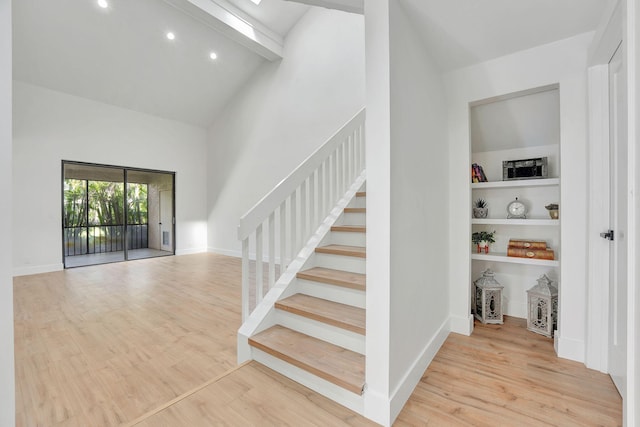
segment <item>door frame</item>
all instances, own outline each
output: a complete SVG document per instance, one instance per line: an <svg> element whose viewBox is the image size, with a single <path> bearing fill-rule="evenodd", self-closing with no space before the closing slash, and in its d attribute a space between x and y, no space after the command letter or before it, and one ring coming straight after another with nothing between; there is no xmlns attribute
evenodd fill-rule
<svg viewBox="0 0 640 427"><path fill-rule="evenodd" d="M65 170L65 165L70 164L75 165L122 170L123 172L124 195L126 196L128 180L128 173L132 171L155 174L163 174L171 176L172 218L172 234L171 251L172 255L176 255L176 172L144 168L113 165L62 159L61 162L61 218L64 219L64 203L65 197L64 192ZM128 246L127 244L129 231L127 225L127 204L124 202L124 216L125 214L124 228L125 229L123 246L124 258L122 261L130 261L128 255ZM64 224L61 224L62 265L66 269L64 229Z"/></svg>
<svg viewBox="0 0 640 427"><path fill-rule="evenodd" d="M600 200L609 200L609 111L608 64L619 44L623 42L627 57L628 95L628 180L630 193L635 195L640 187L640 175L635 171L640 162L640 150L636 150L639 106L638 87L635 80L638 75L638 62L640 58L640 46L638 20L639 12L634 1L620 0L611 6L607 19L595 34L588 64L588 78L589 158L587 178L589 182L588 239L589 248L586 320L587 324L587 335L585 353L585 364L589 367L606 373L608 365L609 277L609 243L599 237L599 233L607 229L609 224L609 203L601 204ZM624 425L636 425L640 414L636 409L640 399L640 362L636 360L636 345L640 345L640 338L636 338L640 330L637 325L640 315L640 294L635 289L639 277L636 271L638 237L640 206L636 197L628 203L628 256L627 277L628 281L627 296L627 349L626 398L623 404Z"/></svg>

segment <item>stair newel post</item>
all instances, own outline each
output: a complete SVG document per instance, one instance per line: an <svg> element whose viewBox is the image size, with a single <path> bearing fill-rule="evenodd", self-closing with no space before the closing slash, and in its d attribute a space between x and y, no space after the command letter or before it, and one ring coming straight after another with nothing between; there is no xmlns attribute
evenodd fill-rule
<svg viewBox="0 0 640 427"><path fill-rule="evenodd" d="M249 289L250 284L249 267L250 262L249 257L249 237L242 240L242 312L243 322L247 319L250 313L249 294L250 296Z"/></svg>
<svg viewBox="0 0 640 427"><path fill-rule="evenodd" d="M279 211L279 217L280 237L279 241L280 257L280 275L284 273L287 264L286 257L286 199L280 204Z"/></svg>
<svg viewBox="0 0 640 427"><path fill-rule="evenodd" d="M262 222L256 230L256 261L255 263L256 267L255 271L256 281L256 298L255 305L256 307L262 301L263 295L263 227Z"/></svg>
<svg viewBox="0 0 640 427"><path fill-rule="evenodd" d="M268 257L269 261L268 270L268 288L270 289L274 286L275 282L275 212L273 212L269 215L268 224Z"/></svg>

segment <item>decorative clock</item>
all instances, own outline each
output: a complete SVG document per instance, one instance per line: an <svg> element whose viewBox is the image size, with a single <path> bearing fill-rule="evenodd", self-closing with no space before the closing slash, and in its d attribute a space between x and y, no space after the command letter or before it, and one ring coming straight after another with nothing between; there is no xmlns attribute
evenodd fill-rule
<svg viewBox="0 0 640 427"><path fill-rule="evenodd" d="M523 203L516 197L513 201L508 204L507 209L508 214L507 219L526 219L527 209L524 203Z"/></svg>

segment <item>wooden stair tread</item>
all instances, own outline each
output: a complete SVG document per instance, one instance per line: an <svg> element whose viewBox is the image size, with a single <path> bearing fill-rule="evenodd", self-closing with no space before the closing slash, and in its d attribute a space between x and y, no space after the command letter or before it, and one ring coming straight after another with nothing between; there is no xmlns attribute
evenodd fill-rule
<svg viewBox="0 0 640 427"><path fill-rule="evenodd" d="M365 233L366 231L366 226L354 225L341 225L337 226L332 226L330 231L347 232L356 232Z"/></svg>
<svg viewBox="0 0 640 427"><path fill-rule="evenodd" d="M361 308L351 306L315 297L303 294L296 294L275 303L275 308L331 325L360 334L364 335L366 330L365 310Z"/></svg>
<svg viewBox="0 0 640 427"><path fill-rule="evenodd" d="M346 213L365 213L366 215L366 208L350 208L348 207L344 209L345 214Z"/></svg>
<svg viewBox="0 0 640 427"><path fill-rule="evenodd" d="M320 267L315 267L310 269L297 273L297 278L324 283L348 288L365 291L366 287L366 275L364 274L356 273Z"/></svg>
<svg viewBox="0 0 640 427"><path fill-rule="evenodd" d="M326 245L328 246L317 247L314 252L320 253L331 254L363 258L366 258L366 247L353 246L339 245Z"/></svg>
<svg viewBox="0 0 640 427"><path fill-rule="evenodd" d="M278 325L276 325L248 339L250 345L295 366L359 395L362 395L365 379L365 356Z"/></svg>
<svg viewBox="0 0 640 427"><path fill-rule="evenodd" d="M356 197L366 197L366 191L364 192L356 192Z"/></svg>

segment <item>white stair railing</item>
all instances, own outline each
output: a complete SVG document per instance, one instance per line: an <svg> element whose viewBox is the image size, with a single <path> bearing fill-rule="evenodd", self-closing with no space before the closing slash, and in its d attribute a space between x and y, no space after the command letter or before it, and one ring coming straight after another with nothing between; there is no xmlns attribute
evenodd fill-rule
<svg viewBox="0 0 640 427"><path fill-rule="evenodd" d="M319 148L239 220L238 237L242 242L242 313L244 322L285 270L335 205L365 168L365 144L364 131L365 109L357 114L341 129ZM250 256L250 247L255 251Z"/></svg>

